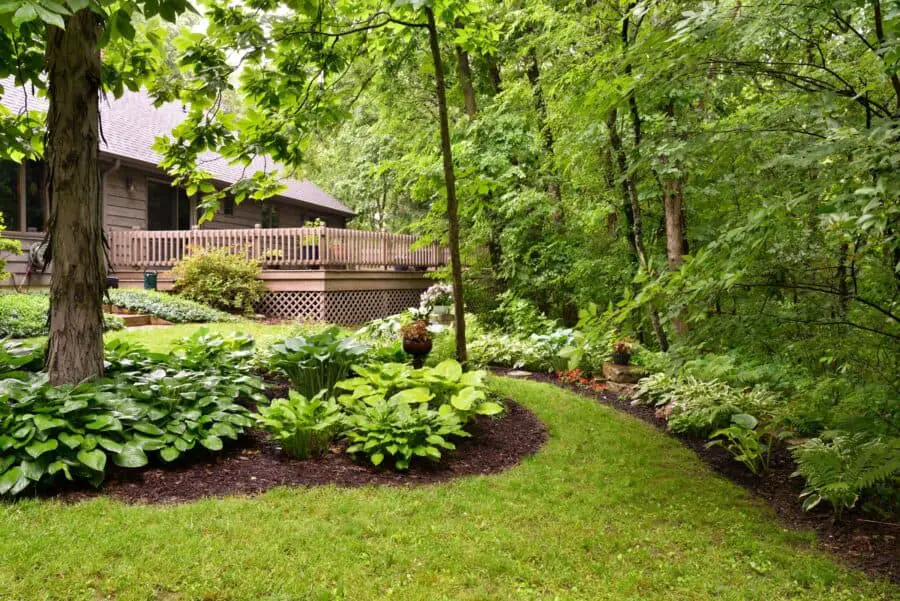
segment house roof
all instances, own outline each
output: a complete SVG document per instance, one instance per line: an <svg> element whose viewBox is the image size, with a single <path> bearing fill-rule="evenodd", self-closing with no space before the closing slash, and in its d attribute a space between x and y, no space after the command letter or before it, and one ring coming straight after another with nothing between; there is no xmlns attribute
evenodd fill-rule
<svg viewBox="0 0 900 601"><path fill-rule="evenodd" d="M113 158L125 159L157 167L163 157L151 148L158 137L168 135L187 115L185 107L179 103L171 102L156 108L146 91L134 92L126 90L122 97L117 99L110 95L100 101L102 136L99 149L103 155ZM215 180L225 184L231 184L257 171L287 173L284 166L264 157L256 157L247 168L241 164L232 164L218 153L206 152L197 159L201 167L212 175ZM329 212L347 215L355 215L352 210L308 180L299 180L285 176L280 181L286 187L276 198L322 208ZM14 85L11 78L0 79L3 90L0 104L17 113L25 108L46 112L48 108L48 99L43 96L37 96Z"/></svg>

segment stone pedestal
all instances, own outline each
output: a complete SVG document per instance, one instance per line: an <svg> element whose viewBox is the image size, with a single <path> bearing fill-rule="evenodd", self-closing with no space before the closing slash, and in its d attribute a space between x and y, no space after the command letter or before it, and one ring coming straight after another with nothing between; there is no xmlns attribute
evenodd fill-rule
<svg viewBox="0 0 900 601"><path fill-rule="evenodd" d="M603 364L602 373L607 380L614 383L623 384L635 384L641 379L650 374L642 367L630 365L620 365L607 362Z"/></svg>

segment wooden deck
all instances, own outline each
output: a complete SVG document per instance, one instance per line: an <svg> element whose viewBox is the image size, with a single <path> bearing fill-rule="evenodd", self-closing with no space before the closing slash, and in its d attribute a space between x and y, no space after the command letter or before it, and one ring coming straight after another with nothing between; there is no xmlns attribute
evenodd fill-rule
<svg viewBox="0 0 900 601"><path fill-rule="evenodd" d="M142 288L144 271L157 271L158 290L171 290L174 284L170 269L194 248L227 248L258 260L263 268L260 276L269 291L256 308L259 312L273 317L294 318L354 324L389 315L418 304L419 296L432 282L425 273L449 262L446 249L437 245L420 246L416 236L322 227L318 228L299 228L166 231L120 230L108 232L110 272L117 277L121 288ZM4 232L4 236L22 240L24 255L9 256L7 269L13 276L0 284L25 288L44 288L49 286L50 272L26 274L28 249L44 239L41 233Z"/></svg>

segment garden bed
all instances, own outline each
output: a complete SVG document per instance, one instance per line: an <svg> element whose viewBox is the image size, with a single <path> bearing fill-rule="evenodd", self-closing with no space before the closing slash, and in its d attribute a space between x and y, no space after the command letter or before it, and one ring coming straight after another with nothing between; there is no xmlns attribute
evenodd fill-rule
<svg viewBox="0 0 900 601"><path fill-rule="evenodd" d="M408 471L402 473L386 467L375 467L362 457L356 462L343 451L345 444L336 444L324 457L300 461L286 455L261 431L255 429L222 451L213 454L200 449L186 458L167 465L154 464L138 469L112 468L100 490L74 485L53 491L52 496L69 502L99 497L110 497L128 502L147 503L175 503L229 495L253 495L280 486L312 486L333 484L346 487L373 485L408 486L436 483L467 475L496 473L512 467L539 449L547 439L546 428L530 410L513 401L506 401L507 411L502 418L478 417L467 428L473 437L456 441L457 450L446 452L439 464L426 461L414 462Z"/></svg>
<svg viewBox="0 0 900 601"><path fill-rule="evenodd" d="M851 564L872 574L886 576L895 582L900 582L900 525L896 518L869 514L857 509L846 512L839 521L824 508L807 512L803 510L798 497L803 487L802 479L790 477L796 468L790 453L783 447L775 449L772 454L768 471L757 477L731 457L729 453L720 447L706 448L704 440L672 433L667 430L665 421L656 417L654 407L636 406L609 390L592 391L562 382L550 374L530 373L529 379L553 384L592 399L638 418L671 435L693 451L714 471L768 502L785 525L797 529L815 529L821 546ZM494 372L502 376L512 370L498 368Z"/></svg>

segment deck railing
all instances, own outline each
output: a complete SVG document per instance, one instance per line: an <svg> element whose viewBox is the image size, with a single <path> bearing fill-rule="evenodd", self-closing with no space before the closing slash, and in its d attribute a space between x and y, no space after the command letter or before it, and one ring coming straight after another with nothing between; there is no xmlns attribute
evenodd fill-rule
<svg viewBox="0 0 900 601"><path fill-rule="evenodd" d="M323 227L319 228L295 228L162 231L118 230L109 232L110 258L114 267L120 269L171 268L194 248L214 249L228 247L260 261L264 268L310 269L315 268L360 269L401 268L422 270L440 266L449 262L447 250L439 245L431 245L412 250L417 236Z"/></svg>

